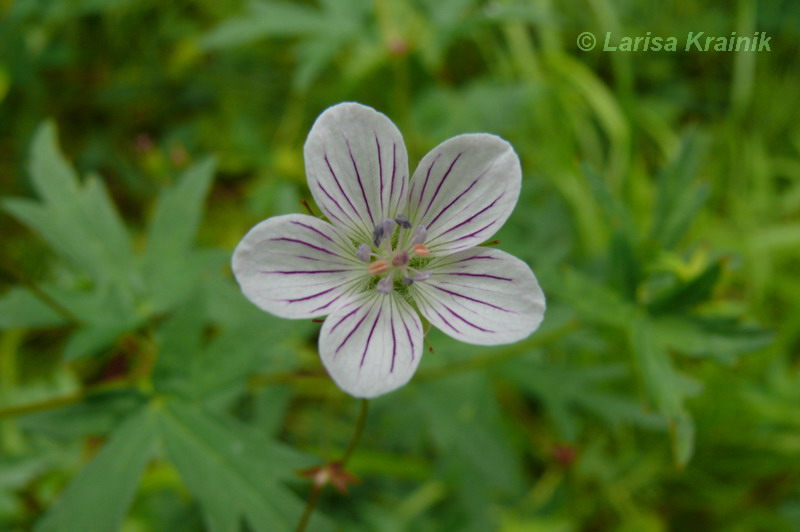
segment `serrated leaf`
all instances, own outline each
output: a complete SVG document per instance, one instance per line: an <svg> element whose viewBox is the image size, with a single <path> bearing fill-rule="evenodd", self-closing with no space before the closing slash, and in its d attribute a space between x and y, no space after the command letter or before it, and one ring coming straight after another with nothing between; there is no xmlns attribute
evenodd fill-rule
<svg viewBox="0 0 800 532"><path fill-rule="evenodd" d="M107 531L119 530L137 489L139 479L156 446L154 416L148 409L142 409L131 417L116 430L97 456L84 468L70 484L65 493L37 525L36 532L72 532L80 530Z"/></svg>
<svg viewBox="0 0 800 532"><path fill-rule="evenodd" d="M232 420L224 420L188 403L173 400L161 408L158 423L169 458L174 462L188 488L199 500L209 526L214 532L239 532L242 518L256 531L291 530L302 510L302 503L279 482L309 463L292 451L258 436L250 430ZM316 516L314 529L327 528L320 517Z"/></svg>
<svg viewBox="0 0 800 532"><path fill-rule="evenodd" d="M56 204L63 201L77 201L79 182L77 174L61 152L58 145L57 130L54 121L45 121L35 132L31 143L30 154L29 171L32 183L39 196L47 203Z"/></svg>

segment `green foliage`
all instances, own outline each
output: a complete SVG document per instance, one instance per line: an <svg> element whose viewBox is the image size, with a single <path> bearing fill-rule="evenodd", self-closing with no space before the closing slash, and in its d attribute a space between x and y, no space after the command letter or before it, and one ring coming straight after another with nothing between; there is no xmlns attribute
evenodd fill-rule
<svg viewBox="0 0 800 532"><path fill-rule="evenodd" d="M270 0L176 2L87 0L66 2L0 1L0 207L0 345L0 530L293 530L312 487L297 471L339 459L353 437L356 407L324 374L315 349L319 325L267 316L244 299L229 272L230 252L249 227L267 216L300 211L299 199L307 198L302 151L305 135L320 110L339 101L358 100L386 112L400 127L408 144L411 167L438 142L462 132L487 131L508 138L522 159L524 178L519 206L497 236L503 248L532 264L549 300L542 329L521 343L493 348L464 345L432 330L419 372L404 389L372 402L364 433L346 468L363 480L344 495L325 490L308 529L362 531L799 530L800 488L797 347L800 343L800 143L796 55L800 10L789 0L774 2L613 2ZM583 31L635 36L765 32L773 38L771 53L581 52L574 40Z"/></svg>

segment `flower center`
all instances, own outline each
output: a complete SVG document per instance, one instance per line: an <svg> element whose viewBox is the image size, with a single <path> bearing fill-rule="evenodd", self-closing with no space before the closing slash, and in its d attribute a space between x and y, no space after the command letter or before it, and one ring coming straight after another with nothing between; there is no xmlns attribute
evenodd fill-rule
<svg viewBox="0 0 800 532"><path fill-rule="evenodd" d="M387 294L394 290L396 283L405 286L430 279L431 272L417 270L421 259L429 258L430 250L424 243L427 237L427 228L423 225L413 226L405 215L400 215L393 219L385 219L376 226L373 232L371 243L361 243L355 252L358 259L368 264L366 272L379 278L375 286L379 292Z"/></svg>

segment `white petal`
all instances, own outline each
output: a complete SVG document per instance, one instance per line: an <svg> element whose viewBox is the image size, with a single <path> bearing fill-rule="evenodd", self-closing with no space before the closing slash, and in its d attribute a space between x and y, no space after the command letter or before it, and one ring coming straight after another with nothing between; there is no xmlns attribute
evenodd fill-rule
<svg viewBox="0 0 800 532"><path fill-rule="evenodd" d="M408 179L407 153L402 136L396 126L384 115L369 107L349 102L330 107L318 117L310 132L304 148L305 163L309 186L314 199L332 223L346 230L353 238L368 242L376 225L386 218L393 218L399 214L406 214Z"/></svg>
<svg viewBox="0 0 800 532"><path fill-rule="evenodd" d="M319 342L319 349L323 364L337 385L346 392L356 397L369 398L387 393L407 383L416 370L422 354L423 333L419 316L402 297L395 293L385 295L373 290L359 296L348 303L338 307L326 320L322 327Z"/></svg>
<svg viewBox="0 0 800 532"><path fill-rule="evenodd" d="M411 212L410 219L414 225L421 224L428 229L428 238L426 243L433 253L440 255L470 248L488 239L500 228L509 216L518 199L521 185L521 171L519 159L510 144L497 136L486 134L468 134L454 137L442 143L423 158L411 179L409 203Z"/></svg>
<svg viewBox="0 0 800 532"><path fill-rule="evenodd" d="M292 214L270 218L258 224L249 231L235 249L232 260L233 272L245 296L262 309L278 316L288 318L309 318L323 316L329 313L344 294L350 292L365 274L365 266L355 257L356 247L340 235L329 223L307 215Z"/></svg>
<svg viewBox="0 0 800 532"><path fill-rule="evenodd" d="M543 318L545 309L545 297L533 273L526 263L502 251L485 247L478 247L434 260L426 267L433 272L429 280L411 285L410 292L420 311L432 324L453 338L469 343L487 345L510 343L523 339L537 329Z"/></svg>

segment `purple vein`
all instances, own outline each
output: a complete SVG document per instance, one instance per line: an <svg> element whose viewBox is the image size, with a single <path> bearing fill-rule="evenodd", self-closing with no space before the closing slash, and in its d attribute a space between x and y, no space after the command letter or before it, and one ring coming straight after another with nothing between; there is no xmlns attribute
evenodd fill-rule
<svg viewBox="0 0 800 532"><path fill-rule="evenodd" d="M331 242L335 241L329 236L317 229L312 226L302 223L303 222L292 221L291 223L295 225L298 225L306 228L318 234L324 238Z"/></svg>
<svg viewBox="0 0 800 532"><path fill-rule="evenodd" d="M293 303L311 300L326 294L338 288L338 285L328 289L305 297L293 299L285 299L280 301L291 303Z"/></svg>
<svg viewBox="0 0 800 532"><path fill-rule="evenodd" d="M376 133L374 132L377 151L377 157L379 169L379 194L381 209L384 213L384 208L383 191L384 193L383 184L382 159L381 156L381 148L379 140Z"/></svg>
<svg viewBox="0 0 800 532"><path fill-rule="evenodd" d="M344 197L352 209L357 218L360 216L357 210L350 199L347 193L345 193L328 159L327 154L325 154L324 157L325 162L337 186Z"/></svg>
<svg viewBox="0 0 800 532"><path fill-rule="evenodd" d="M454 316L466 324L474 328L483 332L492 333L497 331L485 329L467 320L447 306L443 304L444 308Z"/></svg>
<svg viewBox="0 0 800 532"><path fill-rule="evenodd" d="M300 271L275 271L259 270L259 273L266 274L273 274L296 275L315 274L338 273L348 272L352 270L338 269L340 270L322 270Z"/></svg>
<svg viewBox="0 0 800 532"><path fill-rule="evenodd" d="M437 272L433 275L445 275L462 276L480 278L488 278L510 282L514 279L494 275L488 274L483 274L460 272Z"/></svg>
<svg viewBox="0 0 800 532"><path fill-rule="evenodd" d="M360 328L361 325L369 314L371 310L371 307L364 315L350 332L339 345L335 351L335 354L338 354L339 351L356 331Z"/></svg>
<svg viewBox="0 0 800 532"><path fill-rule="evenodd" d="M482 214L491 208L502 198L504 194L502 194L487 206L475 214L458 224L450 228L438 235L440 237L470 222L474 219Z"/></svg>
<svg viewBox="0 0 800 532"><path fill-rule="evenodd" d="M396 338L394 322L394 302L395 301L391 300L390 313L390 320L389 320L391 328L393 348L392 351L392 357L391 362L390 373L393 373L395 363L397 343Z"/></svg>
<svg viewBox="0 0 800 532"><path fill-rule="evenodd" d="M355 313L361 308L363 307L357 307L349 313L343 317L335 324L333 326L331 329L331 333L343 322Z"/></svg>
<svg viewBox="0 0 800 532"><path fill-rule="evenodd" d="M454 166L459 159L463 153L459 153L453 160L445 173L441 179L428 204L425 211L422 216L423 217L428 213L434 201L451 172Z"/></svg>
<svg viewBox="0 0 800 532"><path fill-rule="evenodd" d="M438 159L441 155L441 152L436 155L436 156L429 167L427 171L425 180L421 191L419 195L419 202L420 204L424 196L425 190L427 186L431 172Z"/></svg>
<svg viewBox="0 0 800 532"><path fill-rule="evenodd" d="M506 309L490 303L477 299L455 292L445 289L435 285L431 285L436 289L445 293L471 301L499 310L503 312L512 313L512 312Z"/></svg>
<svg viewBox="0 0 800 532"><path fill-rule="evenodd" d="M318 311L322 310L328 307L335 302L340 299L342 295L340 294L325 304L312 310L311 312L314 313Z"/></svg>
<svg viewBox="0 0 800 532"><path fill-rule="evenodd" d="M397 165L396 156L396 144L397 143L393 142L392 155L393 159L392 168L391 184L390 189L390 201L393 196L395 185L395 181ZM402 191L401 194L402 196Z"/></svg>
<svg viewBox="0 0 800 532"><path fill-rule="evenodd" d="M371 212L370 203L367 199L365 191L357 164L353 155L350 147L349 140L345 137L345 141L347 145L349 156L353 165L354 170L356 174L360 190L371 221L373 225L375 225L375 221L373 216Z"/></svg>
<svg viewBox="0 0 800 532"><path fill-rule="evenodd" d="M453 242L457 242L463 240L474 237L475 236L487 229L498 221L499 220L495 219L483 227L472 233L465 235L454 240Z"/></svg>
<svg viewBox="0 0 800 532"><path fill-rule="evenodd" d="M377 315L370 330L362 355L360 362L359 367L363 367L367 351L368 351L369 345L378 321L379 321L382 312L382 308L379 310Z"/></svg>
<svg viewBox="0 0 800 532"><path fill-rule="evenodd" d="M339 257L340 256L326 249L307 242L301 240L283 237L278 238L273 238L268 241L282 241L295 243L300 244L335 257Z"/></svg>
<svg viewBox="0 0 800 532"><path fill-rule="evenodd" d="M466 189L453 200L446 206L436 215L432 221L427 224L427 228L430 229L437 220L453 205L472 189L476 183L480 180L481 176L480 176L471 183L467 189Z"/></svg>
<svg viewBox="0 0 800 532"><path fill-rule="evenodd" d="M415 358L415 345L408 327L405 320L401 317L403 324L405 330L407 335L408 340L411 346L411 358L413 362Z"/></svg>

